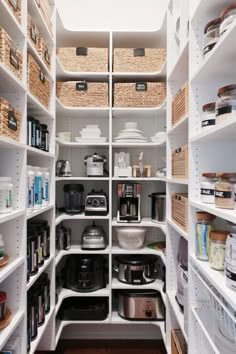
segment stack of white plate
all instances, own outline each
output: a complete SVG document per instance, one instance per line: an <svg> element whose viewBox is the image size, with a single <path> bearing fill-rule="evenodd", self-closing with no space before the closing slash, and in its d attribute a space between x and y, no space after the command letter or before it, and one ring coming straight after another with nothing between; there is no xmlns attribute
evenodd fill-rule
<svg viewBox="0 0 236 354"><path fill-rule="evenodd" d="M137 129L137 123L135 122L126 122L125 125L125 129L121 130L118 135L118 136L114 138L114 141L118 143L131 143L135 142L136 143L140 143L147 142L147 138L144 136L142 131Z"/></svg>
<svg viewBox="0 0 236 354"><path fill-rule="evenodd" d="M81 136L79 137L75 137L75 141L81 143L103 143L107 141L107 137L102 137L101 135L102 133L98 125L86 125L86 127L81 130L80 133Z"/></svg>

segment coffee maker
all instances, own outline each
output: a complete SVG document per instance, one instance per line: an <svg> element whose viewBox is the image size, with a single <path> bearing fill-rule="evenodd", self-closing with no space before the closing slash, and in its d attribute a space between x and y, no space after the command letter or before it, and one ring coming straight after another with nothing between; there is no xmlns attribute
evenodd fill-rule
<svg viewBox="0 0 236 354"><path fill-rule="evenodd" d="M141 221L140 211L141 193L141 184L137 183L125 183L123 184L118 184L118 190L117 188L118 198L118 199L117 222L124 222L137 223Z"/></svg>

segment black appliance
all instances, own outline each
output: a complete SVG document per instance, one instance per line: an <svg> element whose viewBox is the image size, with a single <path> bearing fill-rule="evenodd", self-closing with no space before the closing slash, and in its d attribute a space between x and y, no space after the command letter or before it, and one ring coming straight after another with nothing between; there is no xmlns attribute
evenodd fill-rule
<svg viewBox="0 0 236 354"><path fill-rule="evenodd" d="M78 292L92 292L100 289L106 287L105 276L105 261L103 257L99 255L70 255L67 259L65 266L64 281L64 287L72 290Z"/></svg>
<svg viewBox="0 0 236 354"><path fill-rule="evenodd" d="M64 186L64 197L65 209L65 213L70 214L70 215L82 213L83 209L83 195L84 189L83 185L79 184L67 184L65 185Z"/></svg>
<svg viewBox="0 0 236 354"><path fill-rule="evenodd" d="M87 298L82 297L78 298L79 297L71 297L64 300L60 308L59 313L59 317L61 320L78 321L102 321L106 319L108 315L108 298L102 297L97 298L95 297L85 297Z"/></svg>
<svg viewBox="0 0 236 354"><path fill-rule="evenodd" d="M103 190L97 191L93 190L86 196L85 203L85 215L91 216L102 215L100 216L107 215L108 211L108 199L105 192Z"/></svg>
<svg viewBox="0 0 236 354"><path fill-rule="evenodd" d="M141 220L140 210L141 192L141 184L137 183L125 183L123 184L118 184L117 194L118 196L117 222L140 222Z"/></svg>

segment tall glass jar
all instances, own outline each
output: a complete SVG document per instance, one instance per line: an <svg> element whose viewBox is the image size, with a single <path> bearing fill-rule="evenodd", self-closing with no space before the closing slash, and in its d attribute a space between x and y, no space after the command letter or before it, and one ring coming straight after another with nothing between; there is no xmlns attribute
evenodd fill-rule
<svg viewBox="0 0 236 354"><path fill-rule="evenodd" d="M215 109L216 103L214 102L210 102L212 103L208 103L202 106L202 112L203 110L202 118L202 122L201 124L202 128L206 129L207 127L211 127L211 126L215 125L216 120L215 119Z"/></svg>
<svg viewBox="0 0 236 354"><path fill-rule="evenodd" d="M208 261L209 257L210 243L210 234L214 229L213 221L216 217L215 216L205 212L196 212L196 233L195 252L196 258L200 259L201 260Z"/></svg>
<svg viewBox="0 0 236 354"><path fill-rule="evenodd" d="M219 208L228 209L234 209L235 207L235 201L236 181L236 173L217 173L216 176L219 177L219 181L216 182L215 187L215 206Z"/></svg>
<svg viewBox="0 0 236 354"><path fill-rule="evenodd" d="M219 39L220 35L220 30L221 18L218 18L211 21L205 26L204 33L204 46L203 53L204 59L205 59L214 47Z"/></svg>
<svg viewBox="0 0 236 354"><path fill-rule="evenodd" d="M217 270L222 271L224 270L225 256L225 250L226 240L229 232L227 231L219 230L215 230L210 233L211 242L210 245L209 261L210 267Z"/></svg>
<svg viewBox="0 0 236 354"><path fill-rule="evenodd" d="M236 118L236 84L232 84L219 88L217 94L219 98L216 103L216 124L229 118L232 117Z"/></svg>
<svg viewBox="0 0 236 354"><path fill-rule="evenodd" d="M225 8L221 14L221 18L220 33L221 36L227 31L236 18L236 4L231 4Z"/></svg>
<svg viewBox="0 0 236 354"><path fill-rule="evenodd" d="M214 204L215 202L215 185L218 180L216 176L216 173L203 173L202 176L201 188L200 197L201 201L204 203Z"/></svg>

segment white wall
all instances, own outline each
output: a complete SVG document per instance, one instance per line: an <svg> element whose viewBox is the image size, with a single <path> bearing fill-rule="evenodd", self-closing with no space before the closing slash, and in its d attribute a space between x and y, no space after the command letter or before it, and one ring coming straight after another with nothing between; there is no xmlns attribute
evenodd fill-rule
<svg viewBox="0 0 236 354"><path fill-rule="evenodd" d="M94 30L135 30L139 29L154 30L160 28L168 4L168 0L56 0L56 5L64 25L67 29Z"/></svg>

